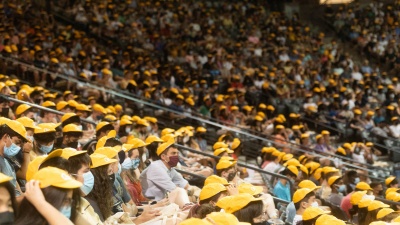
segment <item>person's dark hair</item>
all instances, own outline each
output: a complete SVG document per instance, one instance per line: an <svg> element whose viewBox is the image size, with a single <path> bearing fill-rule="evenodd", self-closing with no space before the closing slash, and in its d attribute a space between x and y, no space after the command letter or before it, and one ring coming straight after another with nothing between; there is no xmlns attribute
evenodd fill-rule
<svg viewBox="0 0 400 225"><path fill-rule="evenodd" d="M46 220L28 200L25 197L20 204L20 209L24 209L18 213L16 221L13 223L16 225L23 225L27 224L34 225L39 225L48 224ZM61 208L66 198L68 189L57 188L50 185L49 187L42 189L43 194L47 202L57 209ZM70 220L75 221L76 214L76 210L71 210L71 216ZM77 202L73 201L71 207L72 209L76 209L76 203Z"/></svg>
<svg viewBox="0 0 400 225"><path fill-rule="evenodd" d="M239 210L233 213L237 218L240 222L245 222L253 224L253 219L259 216L263 213L263 203L260 199L260 201L257 201L251 202L246 206Z"/></svg>
<svg viewBox="0 0 400 225"><path fill-rule="evenodd" d="M53 112L42 110L40 110L40 117L42 117L43 118L46 114L53 113ZM51 106L49 107L45 107L51 109L56 110L56 107L55 106ZM47 101L47 99L43 99L43 101Z"/></svg>
<svg viewBox="0 0 400 225"><path fill-rule="evenodd" d="M81 138L83 134L82 132L65 132L67 133L63 133L63 137L70 137Z"/></svg>
<svg viewBox="0 0 400 225"><path fill-rule="evenodd" d="M159 160L157 159L161 159L160 158L157 154L156 152L159 145L159 143L158 142L154 142L152 143L147 146L146 146L149 153L149 158L153 160L154 161Z"/></svg>
<svg viewBox="0 0 400 225"><path fill-rule="evenodd" d="M2 182L4 183L0 183L0 188L3 187L7 190L10 195L11 203L14 214L14 218L15 220L18 213L18 209L16 199L15 193L15 189L11 183L12 182Z"/></svg>
<svg viewBox="0 0 400 225"><path fill-rule="evenodd" d="M96 138L99 139L99 137L102 132L107 133L109 131L113 130L114 128L112 124L108 124L104 126L97 131L96 132Z"/></svg>
<svg viewBox="0 0 400 225"><path fill-rule="evenodd" d="M81 154L74 156L73 156L68 159L69 163L69 167L68 172L74 174L76 174L83 164L87 165L91 165L91 160L90 156L86 153L82 154Z"/></svg>
<svg viewBox="0 0 400 225"><path fill-rule="evenodd" d="M63 170L68 171L70 167L69 161L64 158L60 157L56 157L49 159L42 163L39 167L39 169L41 169L47 167L55 167Z"/></svg>
<svg viewBox="0 0 400 225"><path fill-rule="evenodd" d="M392 179L394 180L388 184L388 188L389 187L393 186L399 183L397 179L396 177L396 179Z"/></svg>
<svg viewBox="0 0 400 225"><path fill-rule="evenodd" d="M48 143L54 141L55 141L56 137L56 132L48 132L50 133L45 133L35 134L33 135L34 139L34 141L40 144Z"/></svg>
<svg viewBox="0 0 400 225"><path fill-rule="evenodd" d="M391 221L399 216L400 216L400 213L398 212L393 212L389 214L382 218L381 220L385 222L390 223Z"/></svg>
<svg viewBox="0 0 400 225"><path fill-rule="evenodd" d="M331 187L339 183L342 179L342 177L338 178L334 183L333 181L332 185L329 186Z"/></svg>
<svg viewBox="0 0 400 225"><path fill-rule="evenodd" d="M80 124L81 122L80 117L78 116L73 116L69 118L62 122L61 126L62 124L62 128L63 127L69 124L76 123Z"/></svg>
<svg viewBox="0 0 400 225"><path fill-rule="evenodd" d="M297 177L297 175L295 174L287 168L286 168L280 173L285 176Z"/></svg>
<svg viewBox="0 0 400 225"><path fill-rule="evenodd" d="M365 208L358 208L358 220L359 224L365 224L365 222L368 211L367 207L363 207Z"/></svg>
<svg viewBox="0 0 400 225"><path fill-rule="evenodd" d="M316 195L315 194L314 192L313 192L311 192L307 194L303 199L296 203L294 203L296 210L299 210L302 202L308 202L309 198Z"/></svg>
<svg viewBox="0 0 400 225"><path fill-rule="evenodd" d="M322 215L319 215L314 218L309 220L302 220L302 225L313 225L317 222L315 221ZM298 222L297 225L299 224Z"/></svg>
<svg viewBox="0 0 400 225"><path fill-rule="evenodd" d="M221 176L222 172L230 170L233 166L230 166L230 167L223 169L216 169L216 175Z"/></svg>
<svg viewBox="0 0 400 225"><path fill-rule="evenodd" d="M207 218L206 217L207 215L213 212L215 212L217 211L215 207L216 206L214 206L210 204L206 203L207 204L203 204L199 206L198 207L196 210L195 217L201 219Z"/></svg>
<svg viewBox="0 0 400 225"><path fill-rule="evenodd" d="M17 137L21 139L23 139L26 137L23 137L19 134L13 130L5 124L4 124L0 126L0 138L1 138L5 135L7 134L8 135L12 138L13 137Z"/></svg>
<svg viewBox="0 0 400 225"><path fill-rule="evenodd" d="M369 211L367 212L365 220L363 224L369 224L378 220L376 218L378 211L381 209L375 209L377 210Z"/></svg>
<svg viewBox="0 0 400 225"><path fill-rule="evenodd" d="M108 166L110 165L106 165L95 168L92 168L91 171L94 177L94 185L92 191L86 196L89 198L95 200L98 205L103 218L107 218L112 215L112 211L111 211L113 203L112 200L112 186L110 180L108 176Z"/></svg>
<svg viewBox="0 0 400 225"><path fill-rule="evenodd" d="M382 185L382 183L378 182L371 182L370 185L371 188L374 188L380 185Z"/></svg>
<svg viewBox="0 0 400 225"><path fill-rule="evenodd" d="M216 203L221 195L222 194L228 195L227 191L222 191L213 196L209 198L201 200L199 202L200 205L207 204L211 202L212 201Z"/></svg>

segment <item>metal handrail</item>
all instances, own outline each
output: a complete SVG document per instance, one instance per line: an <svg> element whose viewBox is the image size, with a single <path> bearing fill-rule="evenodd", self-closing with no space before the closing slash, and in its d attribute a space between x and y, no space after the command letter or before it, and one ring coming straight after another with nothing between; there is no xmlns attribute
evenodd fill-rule
<svg viewBox="0 0 400 225"><path fill-rule="evenodd" d="M292 195L294 192L294 186L291 182L289 178L280 174L274 173L252 166L245 164L242 163L238 161L237 164L238 165L242 167L244 167L248 169L251 169L258 172L270 175L271 176L287 180L289 184L291 192ZM178 148L194 153L199 154L210 157L216 159L220 159L221 157L201 151L195 150L191 148L182 145L176 144L175 144Z"/></svg>
<svg viewBox="0 0 400 225"><path fill-rule="evenodd" d="M22 104L25 104L38 109L49 112L60 115L64 115L65 113L60 111L49 108L44 107L36 104L34 103L24 101L16 99L6 95L2 94L0 94L0 96L6 99L6 100ZM83 118L80 118L81 121L87 123L89 123L95 125L97 124L93 121L88 120Z"/></svg>
<svg viewBox="0 0 400 225"><path fill-rule="evenodd" d="M45 73L54 75L63 79L67 80L84 85L88 87L92 88L108 93L108 94L116 96L132 101L151 107L156 108L178 114L182 114L181 113L169 108L158 105L148 101L146 101L133 97L131 93L127 92L122 92L121 90L117 90L110 88L101 87L93 82L84 82L73 77L57 73L52 72L47 70L38 68L31 65L8 57L0 56L0 59L13 62L17 64L24 65L25 67ZM206 119L201 118L190 115L184 115L188 118L196 120L206 124L224 129L229 131L234 132L256 139L274 144L278 144L273 140L272 140L257 136L242 130L234 128L210 121ZM321 157L327 157L314 152L306 151L302 149L295 147L291 147L291 149L302 152L302 153L306 153ZM363 170L373 171L366 168L358 167L354 165L346 163L342 164L346 165ZM336 155L331 155L336 158ZM328 158L332 161L334 159Z"/></svg>
<svg viewBox="0 0 400 225"><path fill-rule="evenodd" d="M197 174L184 170L176 168L174 168L176 171L182 174L184 174L200 178L204 178L205 179L206 177L202 175Z"/></svg>

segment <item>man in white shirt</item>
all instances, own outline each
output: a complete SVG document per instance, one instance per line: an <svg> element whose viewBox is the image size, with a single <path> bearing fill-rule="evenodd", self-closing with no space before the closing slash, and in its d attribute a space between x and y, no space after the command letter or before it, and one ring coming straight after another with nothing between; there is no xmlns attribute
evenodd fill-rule
<svg viewBox="0 0 400 225"><path fill-rule="evenodd" d="M276 173L276 171L282 166L279 163L280 159L279 154L280 156L280 152L278 151L274 151L272 154L272 160L268 165L264 167L264 170L272 173ZM266 175L268 179L271 179L271 177L270 175Z"/></svg>

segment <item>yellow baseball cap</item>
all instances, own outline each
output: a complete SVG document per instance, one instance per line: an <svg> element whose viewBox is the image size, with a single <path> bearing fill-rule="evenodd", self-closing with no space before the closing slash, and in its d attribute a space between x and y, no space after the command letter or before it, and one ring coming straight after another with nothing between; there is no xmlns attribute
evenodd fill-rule
<svg viewBox="0 0 400 225"><path fill-rule="evenodd" d="M390 205L385 204L380 201L374 200L368 205L368 211L371 211L382 208L389 208L390 206Z"/></svg>
<svg viewBox="0 0 400 225"><path fill-rule="evenodd" d="M15 120L19 122L26 128L33 129L39 128L35 125L35 122L31 119L27 117L21 117Z"/></svg>
<svg viewBox="0 0 400 225"><path fill-rule="evenodd" d="M242 183L241 183L238 188L239 193L246 193L250 194L254 196L255 195L261 194L263 192L263 188L260 186L255 186L249 183L244 183L246 182Z"/></svg>
<svg viewBox="0 0 400 225"><path fill-rule="evenodd" d="M358 184L357 182L356 189L363 190L372 190L372 189L369 184L368 184L364 182L359 182Z"/></svg>
<svg viewBox="0 0 400 225"><path fill-rule="evenodd" d="M391 221L393 222L391 223L396 222L396 223L400 222L400 216L397 217Z"/></svg>
<svg viewBox="0 0 400 225"><path fill-rule="evenodd" d="M329 186L330 186L339 179L342 177L340 176L333 176L329 178L328 181Z"/></svg>
<svg viewBox="0 0 400 225"><path fill-rule="evenodd" d="M136 122L138 125L147 126L145 127L149 126L149 123L146 121L148 120L142 119L141 119Z"/></svg>
<svg viewBox="0 0 400 225"><path fill-rule="evenodd" d="M239 222L237 218L232 214L223 212L212 212L206 216L205 220L212 222L209 224L218 225L250 225L250 223L243 222ZM194 224L189 224L191 225L195 224L198 225L198 223L192 223Z"/></svg>
<svg viewBox="0 0 400 225"><path fill-rule="evenodd" d="M226 148L218 148L220 149L216 149L214 152L214 155L217 156L224 152L226 152L230 154L234 152L235 151L230 150L232 149Z"/></svg>
<svg viewBox="0 0 400 225"><path fill-rule="evenodd" d="M40 188L45 188L50 186L59 187L57 188L72 189L78 188L83 185L82 184L82 183L74 179L65 171L58 168L52 167L46 167L41 169L34 175L32 179L35 180L39 181Z"/></svg>
<svg viewBox="0 0 400 225"><path fill-rule="evenodd" d="M168 149L171 145L175 144L175 142L174 138L170 138L169 140L164 143L160 144L158 147L156 152L159 157L166 149Z"/></svg>
<svg viewBox="0 0 400 225"><path fill-rule="evenodd" d="M133 124L131 120L127 119L121 119L120 122L120 126L128 125L132 125Z"/></svg>
<svg viewBox="0 0 400 225"><path fill-rule="evenodd" d="M216 175L212 175L210 176L205 179L204 186L209 185L207 184L217 183L225 185L229 185L228 181L224 178L220 177Z"/></svg>
<svg viewBox="0 0 400 225"><path fill-rule="evenodd" d="M357 191L359 192L355 192L351 195L350 199L350 203L353 205L358 205L358 204L361 200L363 197L364 196L366 195L367 191Z"/></svg>
<svg viewBox="0 0 400 225"><path fill-rule="evenodd" d="M106 156L111 159L115 157L118 153L121 148L121 146L116 146L114 147L105 147L97 148L94 152L94 153L101 154L105 155Z"/></svg>
<svg viewBox="0 0 400 225"><path fill-rule="evenodd" d="M321 186L317 186L315 183L310 180L305 180L301 181L298 185L299 188L304 188L313 189L313 190L321 188Z"/></svg>
<svg viewBox="0 0 400 225"><path fill-rule="evenodd" d="M398 188L388 188L385 192L386 195L391 192L396 192L400 189Z"/></svg>
<svg viewBox="0 0 400 225"><path fill-rule="evenodd" d="M271 153L277 150L275 147L263 147L261 151L263 153Z"/></svg>
<svg viewBox="0 0 400 225"><path fill-rule="evenodd" d="M6 175L2 173L0 173L0 184L3 183L7 182L12 180L13 178Z"/></svg>
<svg viewBox="0 0 400 225"><path fill-rule="evenodd" d="M337 148L337 152L338 152L344 155L348 155L347 154L344 148L340 147Z"/></svg>
<svg viewBox="0 0 400 225"><path fill-rule="evenodd" d="M197 127L196 132L200 133L204 133L207 132L207 129L203 127Z"/></svg>
<svg viewBox="0 0 400 225"><path fill-rule="evenodd" d="M314 191L314 189L304 188L300 188L302 189L299 189L294 193L293 198L293 202L296 203L300 202L305 196Z"/></svg>
<svg viewBox="0 0 400 225"><path fill-rule="evenodd" d="M313 175L316 180L319 180L321 178L322 174L322 168L318 168L314 171Z"/></svg>
<svg viewBox="0 0 400 225"><path fill-rule="evenodd" d="M374 200L367 198L363 198L359 201L358 206L360 208L365 208L369 206L372 202Z"/></svg>
<svg viewBox="0 0 400 225"><path fill-rule="evenodd" d="M222 159L217 163L216 168L218 170L226 169L235 165L236 163L236 161L224 160Z"/></svg>
<svg viewBox="0 0 400 225"><path fill-rule="evenodd" d="M330 212L326 211L325 211L318 207L314 207L313 206L306 208L303 213L303 220L310 220L316 218L316 217L324 214L328 214Z"/></svg>
<svg viewBox="0 0 400 225"><path fill-rule="evenodd" d="M293 154L288 153L290 154L286 154L282 157L282 161L287 161L293 158L294 157Z"/></svg>
<svg viewBox="0 0 400 225"><path fill-rule="evenodd" d="M231 145L231 147L234 151L241 143L241 142L239 138L234 138Z"/></svg>
<svg viewBox="0 0 400 225"><path fill-rule="evenodd" d="M170 128L166 128L162 130L161 133L161 137L167 134L169 134L175 132L175 129Z"/></svg>
<svg viewBox="0 0 400 225"><path fill-rule="evenodd" d="M83 151L77 150L73 148L64 148L62 151L61 157L62 157L68 160L71 157L79 155L86 153L87 153L87 151Z"/></svg>
<svg viewBox="0 0 400 225"><path fill-rule="evenodd" d="M389 208L383 208L379 210L377 214L376 219L380 219L388 215L393 212L396 212L393 209Z"/></svg>
<svg viewBox="0 0 400 225"><path fill-rule="evenodd" d="M105 114L107 113L104 107L99 104L97 104L97 103L93 105L92 108L93 111L101 112L101 113Z"/></svg>
<svg viewBox="0 0 400 225"><path fill-rule="evenodd" d="M83 133L83 132L77 125L73 124L69 124L65 126L64 126L62 130L63 133L68 133L72 132L77 133Z"/></svg>
<svg viewBox="0 0 400 225"><path fill-rule="evenodd" d="M20 138L27 142L31 142L30 140L26 138L26 134L27 134L25 127L19 122L15 120L11 120L4 118L4 122L3 120L0 124L5 124L12 130L18 134L19 134Z"/></svg>
<svg viewBox="0 0 400 225"><path fill-rule="evenodd" d="M78 111L82 111L91 112L91 111L87 105L83 104L79 104L76 106L76 110Z"/></svg>
<svg viewBox="0 0 400 225"><path fill-rule="evenodd" d="M336 168L332 167L324 167L322 170L324 174L335 172L339 172L340 171Z"/></svg>
<svg viewBox="0 0 400 225"><path fill-rule="evenodd" d="M95 153L94 153L90 156L92 163L92 164L90 168L95 168L106 165L111 164L118 161L115 159L111 159L106 156L106 155Z"/></svg>
<svg viewBox="0 0 400 225"><path fill-rule="evenodd" d="M395 199L400 197L400 194L396 192L389 192L385 197L387 200L394 201Z"/></svg>
<svg viewBox="0 0 400 225"><path fill-rule="evenodd" d="M61 121L62 122L63 122L73 117L75 117L79 118L79 116L77 114L73 113L66 113L62 116Z"/></svg>
<svg viewBox="0 0 400 225"><path fill-rule="evenodd" d="M297 176L298 176L299 171L298 170L296 166L289 165L291 166L287 166L287 169Z"/></svg>
<svg viewBox="0 0 400 225"><path fill-rule="evenodd" d="M112 125L110 123L105 121L102 121L98 123L96 127L96 132L102 128L108 125Z"/></svg>
<svg viewBox="0 0 400 225"><path fill-rule="evenodd" d="M300 135L302 136L301 137L302 139L307 138L310 136L309 133L304 133Z"/></svg>
<svg viewBox="0 0 400 225"><path fill-rule="evenodd" d="M31 108L31 106L26 104L22 104L18 106L15 112L15 113L17 116L20 115Z"/></svg>
<svg viewBox="0 0 400 225"><path fill-rule="evenodd" d="M215 150L221 148L228 148L228 145L226 143L222 142L217 142L213 145L213 149Z"/></svg>
<svg viewBox="0 0 400 225"><path fill-rule="evenodd" d="M26 180L28 181L32 179L33 177L37 172L38 171L41 164L52 158L58 157L62 157L62 153L63 151L62 149L58 149L53 151L48 155L39 156L34 159L30 162L29 162L26 175Z"/></svg>
<svg viewBox="0 0 400 225"><path fill-rule="evenodd" d="M199 200L204 200L210 198L219 193L227 190L225 186L223 184L217 183L211 183L203 187L201 191L199 196Z"/></svg>
<svg viewBox="0 0 400 225"><path fill-rule="evenodd" d="M42 106L47 108L54 107L55 109L56 105L54 102L50 101L46 101L42 103Z"/></svg>
<svg viewBox="0 0 400 225"><path fill-rule="evenodd" d="M392 181L396 179L396 177L395 176L391 176L387 178L386 177L385 182L386 186L390 186L389 185Z"/></svg>
<svg viewBox="0 0 400 225"><path fill-rule="evenodd" d="M284 166L288 166L292 165L290 166L300 167L301 164L300 163L297 159L293 158L292 158L288 160L282 165Z"/></svg>
<svg viewBox="0 0 400 225"><path fill-rule="evenodd" d="M194 225L192 224L201 225L213 225L213 224L205 220L200 219L196 218L190 218L185 220L178 224L183 225Z"/></svg>
<svg viewBox="0 0 400 225"><path fill-rule="evenodd" d="M145 141L147 144L152 144L150 143L156 142L163 143L164 141L158 137L153 135L151 135L147 137Z"/></svg>
<svg viewBox="0 0 400 225"><path fill-rule="evenodd" d="M128 140L127 143L127 144L131 144L133 145L132 148L138 148L147 146L148 144L146 143L142 140L138 138L132 138Z"/></svg>
<svg viewBox="0 0 400 225"><path fill-rule="evenodd" d="M224 197L219 200L216 205L221 208L224 209L225 212L229 213L233 213L243 208L249 204L251 202L257 201L261 201L263 199L259 198L255 198L250 194L246 193L242 193L237 195Z"/></svg>
<svg viewBox="0 0 400 225"><path fill-rule="evenodd" d="M331 133L329 131L325 130L324 130L320 133L323 135L329 135Z"/></svg>
<svg viewBox="0 0 400 225"><path fill-rule="evenodd" d="M346 223L344 221L340 220L333 216L324 214L325 215L322 215L316 220L315 225L328 225L326 224L333 225L346 225Z"/></svg>
<svg viewBox="0 0 400 225"><path fill-rule="evenodd" d="M57 110L61 110L65 108L68 104L69 103L65 101L61 101L57 103L56 108Z"/></svg>
<svg viewBox="0 0 400 225"><path fill-rule="evenodd" d="M38 126L34 131L35 134L39 134L48 133L56 132L56 128L61 125L59 124L61 123L54 124L56 123L42 123L38 125L36 126Z"/></svg>

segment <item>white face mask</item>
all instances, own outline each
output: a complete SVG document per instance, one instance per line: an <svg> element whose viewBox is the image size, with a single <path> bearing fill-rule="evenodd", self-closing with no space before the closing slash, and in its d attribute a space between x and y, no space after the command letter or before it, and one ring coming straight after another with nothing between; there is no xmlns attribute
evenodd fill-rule
<svg viewBox="0 0 400 225"><path fill-rule="evenodd" d="M313 207L318 207L319 206L318 202L314 201L311 205Z"/></svg>
<svg viewBox="0 0 400 225"><path fill-rule="evenodd" d="M78 125L78 129L81 130L83 130L83 126L82 125Z"/></svg>
<svg viewBox="0 0 400 225"><path fill-rule="evenodd" d="M126 133L130 133L131 132L131 128L130 127L126 127L125 130Z"/></svg>

